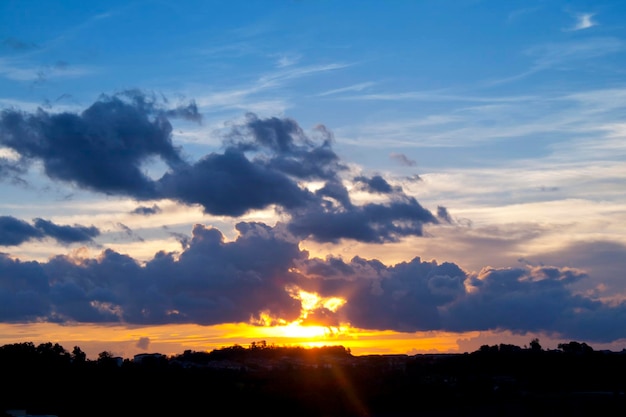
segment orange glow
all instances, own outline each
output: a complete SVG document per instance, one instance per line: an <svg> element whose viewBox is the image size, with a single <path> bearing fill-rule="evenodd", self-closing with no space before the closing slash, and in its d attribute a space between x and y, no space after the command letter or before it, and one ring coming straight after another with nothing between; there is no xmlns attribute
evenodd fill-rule
<svg viewBox="0 0 626 417"><path fill-rule="evenodd" d="M78 346L92 359L97 358L99 353L107 351L114 355L129 358L138 353L156 352L168 355L180 354L186 350L199 351L209 351L235 345L248 346L254 342L265 341L268 345L314 347L339 345L351 350L352 355L384 354L449 353L476 351L482 344L509 343L523 345L531 339L532 335L513 335L509 333L475 332L456 333L452 332L430 331L407 333L361 329L353 327L347 322L336 326L326 326L318 324L303 324L312 311L323 308L336 313L347 301L336 297L325 297L290 286L288 294L301 302L302 309L299 317L291 322L263 314L249 323L232 323L204 326L189 324L150 326L76 324L61 325L50 323L9 324L0 322L0 345L23 342L44 343L49 342L58 343L70 352L74 346ZM547 347L550 340L549 336L537 335L542 339L542 345ZM560 340L555 340L551 343L556 347ZM101 308L113 308L102 304ZM604 346L610 349L616 346Z"/></svg>
<svg viewBox="0 0 626 417"><path fill-rule="evenodd" d="M346 303L346 300L338 297L331 297L323 298L315 293L305 291L295 286L288 286L286 289L291 297L300 301L302 308L302 318L306 318L309 312L315 309L321 308L325 308L333 312L335 312Z"/></svg>
<svg viewBox="0 0 626 417"><path fill-rule="evenodd" d="M301 302L301 310L300 315L296 320L289 322L279 318L274 318L263 311L258 318L251 319L250 323L260 327L256 333L261 333L264 338L296 339L300 340L305 339L310 339L305 343L310 343L316 341L311 339L327 339L335 335L345 333L349 327L348 323L337 326L325 326L317 324L303 324L313 310L324 308L334 313L347 302L343 299L338 297L322 297L315 293L305 291L296 286L289 286L285 289L291 297Z"/></svg>
<svg viewBox="0 0 626 417"><path fill-rule="evenodd" d="M48 323L8 324L0 322L0 345L25 342L32 342L36 344L49 342L58 343L70 352L74 346L79 346L92 359L97 359L99 352L108 351L117 356L129 358L138 353L156 352L168 355L181 354L184 350L205 351L236 345L247 347L253 342L265 340L269 345L315 347L340 345L351 350L353 355L383 354L449 353L470 352L476 350L483 344L511 343L522 346L535 336L539 337L544 348L556 348L557 344L568 340L553 339L546 335L515 335L508 332L470 332L460 333L436 331L405 333L359 329L352 327L330 330L321 326L303 326L306 330L292 328L281 333L280 326L273 327L257 326L245 323L235 323L206 326L187 324L152 326L96 325L86 324L63 325ZM601 349L622 350L626 340L622 340L609 344L594 344L594 348Z"/></svg>
<svg viewBox="0 0 626 417"><path fill-rule="evenodd" d="M208 351L234 345L248 346L253 342L265 341L276 346L292 346L315 347L340 345L350 349L354 355L377 354L410 354L420 352L455 352L459 350L459 340L478 337L478 332L460 334L456 333L433 332L399 333L391 331L369 331L352 327L332 328L321 326L300 326L287 324L273 327L255 325L244 323L235 323L206 326L187 324L136 327L120 325L87 325L83 324L65 325L46 323L12 324L0 323L0 345L24 342L32 342L36 344L48 342L59 343L70 352L74 346L78 346L91 358L97 358L99 353L106 350L117 356L130 357L138 353L156 352L168 355L180 354L185 350ZM149 343L143 344L138 342L143 339Z"/></svg>

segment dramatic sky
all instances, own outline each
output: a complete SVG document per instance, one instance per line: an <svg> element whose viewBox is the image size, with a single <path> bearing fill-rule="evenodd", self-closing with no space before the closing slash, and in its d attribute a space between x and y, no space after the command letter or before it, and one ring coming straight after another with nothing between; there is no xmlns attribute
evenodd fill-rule
<svg viewBox="0 0 626 417"><path fill-rule="evenodd" d="M0 343L54 341L69 349L77 344L91 356L105 350L127 357L145 350L171 354L263 340L278 344L343 344L356 353L471 352L483 344L508 343L524 345L536 336L547 349L574 339L597 348L626 349L626 4L622 1L461 0L422 1L306 0L258 1L72 1L55 2L2 0L0 8Z"/></svg>

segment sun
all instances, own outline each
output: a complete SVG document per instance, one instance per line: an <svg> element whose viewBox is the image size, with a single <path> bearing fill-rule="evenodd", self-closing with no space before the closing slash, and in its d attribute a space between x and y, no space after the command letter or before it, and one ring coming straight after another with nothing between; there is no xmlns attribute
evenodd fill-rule
<svg viewBox="0 0 626 417"><path fill-rule="evenodd" d="M344 333L348 330L349 325L345 324L333 326L311 323L310 314L314 311L322 308L334 313L347 302L340 297L322 297L318 294L311 292L305 291L295 286L286 287L287 291L292 298L300 301L301 305L301 311L299 316L296 320L289 322L284 320L273 318L265 313L261 313L259 318L255 320L255 324L262 326L258 331L266 337L278 340L286 340L301 344L318 343L314 341L327 340Z"/></svg>
<svg viewBox="0 0 626 417"><path fill-rule="evenodd" d="M298 322L293 322L286 325L278 326L275 330L278 336L290 338L313 339L326 337L329 333L328 327L317 325L302 325Z"/></svg>

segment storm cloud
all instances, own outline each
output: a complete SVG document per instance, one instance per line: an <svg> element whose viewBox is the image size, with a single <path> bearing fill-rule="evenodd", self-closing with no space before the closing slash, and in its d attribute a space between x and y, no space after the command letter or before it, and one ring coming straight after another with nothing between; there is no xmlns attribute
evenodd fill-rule
<svg viewBox="0 0 626 417"><path fill-rule="evenodd" d="M19 245L31 239L39 239L43 237L43 233L39 230L25 221L9 216L0 216L0 245L6 246L15 245Z"/></svg>
<svg viewBox="0 0 626 417"><path fill-rule="evenodd" d="M589 278L582 270L549 266L526 266L514 268L485 268L477 273L466 272L454 263L419 259L388 266L378 260L355 257L348 261L338 257L314 258L298 247L298 243L282 224L273 227L260 223L243 222L236 225L240 236L229 242L219 230L198 224L194 227L189 245L179 254L159 252L150 260L142 262L109 249L96 258L54 257L46 262L24 262L0 255L0 298L3 302L1 321L38 321L142 324L193 323L204 325L238 322L271 324L300 318L302 304L294 294L296 289L345 300L345 304L335 311L320 307L309 314L309 321L329 325L348 323L358 328L407 332L431 330L461 331L472 330L509 330L515 333L544 332L566 338L605 342L626 337L622 324L626 314L626 303L609 303L575 292L574 285Z"/></svg>
<svg viewBox="0 0 626 417"><path fill-rule="evenodd" d="M59 243L67 245L75 243L91 243L100 233L99 229L94 226L71 225L59 225L47 220L39 218L35 219L33 226L27 222L11 216L0 216L0 246L15 246L31 240L38 240L46 238L53 238Z"/></svg>
<svg viewBox="0 0 626 417"><path fill-rule="evenodd" d="M84 242L89 242L100 234L99 229L94 226L89 227L78 225L71 226L67 225L58 225L48 220L38 218L34 220L34 226L42 232L45 236L53 238L59 242L65 244Z"/></svg>
<svg viewBox="0 0 626 417"><path fill-rule="evenodd" d="M338 257L314 258L299 246L304 239L337 243L348 240L377 244L400 241L407 236L425 236L425 224L454 223L446 207L438 206L434 214L405 192L392 177L355 171L333 150L333 134L321 124L306 133L294 119L246 115L223 135L222 147L193 161L185 159L183 150L174 144L171 117L201 122L195 102L172 108L143 93L133 91L102 97L81 113L26 112L7 108L0 115L0 146L10 149L16 158L0 160L0 173L5 179L24 172L29 164L41 166L49 179L110 196L130 197L140 204L130 214L149 215L161 212L156 201L165 200L201 207L205 214L238 217L259 209L274 209L282 220L273 226L259 222L238 222L236 239L228 241L218 228L196 223L189 236L176 231L169 233L181 242L181 252L158 251L151 259L142 261L108 248L97 257L82 257L78 254L58 255L46 261L25 262L5 254L0 254L0 321L8 322L102 323L147 324L194 323L204 325L227 323L278 324L303 318L299 290L346 301L337 310L319 306L307 315L307 322L333 326L344 322L359 328L405 332L428 331L508 330L516 333L543 332L567 338L603 341L625 338L626 302L600 298L601 292L580 291L591 278L588 271L542 264L508 268L485 267L479 272L467 272L455 263L416 258L393 265L357 256L349 260ZM61 225L38 217L32 223L10 216L0 216L0 245L9 246L50 238L62 244L92 243L101 233L95 226ZM165 164L165 173L150 175L148 167L155 159ZM117 221L118 228L131 237L136 237L131 228ZM623 247L617 247L613 253L623 253Z"/></svg>
<svg viewBox="0 0 626 417"><path fill-rule="evenodd" d="M154 182L143 173L142 164L150 158L159 157L171 167L182 163L181 157L171 141L172 127L165 114L155 103L142 94L130 92L113 96L103 96L80 114L66 113L52 114L40 109L35 114L6 108L0 115L0 144L13 150L25 159L42 162L45 172L51 179L64 181L102 193L126 195L141 198L155 197Z"/></svg>
<svg viewBox="0 0 626 417"><path fill-rule="evenodd" d="M350 170L332 148L333 134L320 124L307 134L294 119L273 117L264 119L248 113L242 122L233 125L223 139L223 153L213 152L195 161L186 161L181 150L173 144L170 117L180 117L194 121L201 121L195 102L169 109L150 96L135 90L111 96L103 96L80 114L68 113L49 113L41 109L34 114L7 108L0 115L0 144L14 151L24 161L41 162L48 177L107 195L127 196L139 200L170 199L186 205L200 205L207 214L237 217L258 209L272 208L290 218L289 230L298 237L333 242L343 238L372 242L394 241L404 236L422 236L424 223L438 223L437 218L413 198L381 176L350 175ZM386 196L385 202L355 204L346 188L351 183L367 193ZM151 178L144 168L156 158L164 162L168 170L159 178ZM314 191L309 185L314 182L323 184ZM135 213L152 214L144 208Z"/></svg>

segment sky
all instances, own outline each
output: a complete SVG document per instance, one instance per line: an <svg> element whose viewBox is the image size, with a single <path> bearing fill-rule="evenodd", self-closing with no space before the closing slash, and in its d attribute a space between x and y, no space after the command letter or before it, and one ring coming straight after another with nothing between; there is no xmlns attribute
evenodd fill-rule
<svg viewBox="0 0 626 417"><path fill-rule="evenodd" d="M384 1L287 1L75 1L51 2L2 0L0 10L0 344L56 341L69 350L76 344L92 357L103 351L126 357L145 352L176 354L186 350L206 350L263 340L273 344L315 346L341 344L356 354L454 352L474 351L484 344L511 343L524 346L537 337L545 349L573 339L599 349L626 349L626 4L621 1Z"/></svg>

